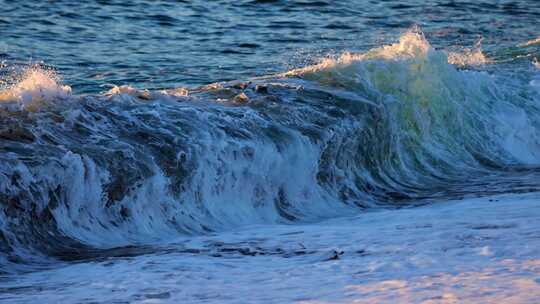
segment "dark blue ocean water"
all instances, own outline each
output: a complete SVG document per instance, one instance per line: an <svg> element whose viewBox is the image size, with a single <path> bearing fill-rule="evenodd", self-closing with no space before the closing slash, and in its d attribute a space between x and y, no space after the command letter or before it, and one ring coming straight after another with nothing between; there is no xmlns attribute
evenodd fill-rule
<svg viewBox="0 0 540 304"><path fill-rule="evenodd" d="M359 51L393 40L414 24L420 25L431 43L436 47L471 46L481 38L485 51L496 51L537 37L540 26L540 3L536 1L453 1L449 0L427 1L374 1L354 0L338 1L318 0L314 1L258 0L222 1L84 1L80 3L69 1L11 1L1 0L0 5L0 61L11 63L41 62L55 67L76 92L94 92L103 90L102 84L126 84L139 88L166 88L206 84L218 81L238 79L284 71L293 66L301 66L328 55L345 51Z"/></svg>

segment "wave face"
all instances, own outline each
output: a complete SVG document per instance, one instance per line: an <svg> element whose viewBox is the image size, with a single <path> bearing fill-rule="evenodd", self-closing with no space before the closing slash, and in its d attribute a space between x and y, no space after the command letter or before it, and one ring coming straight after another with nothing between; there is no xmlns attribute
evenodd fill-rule
<svg viewBox="0 0 540 304"><path fill-rule="evenodd" d="M468 68L489 63L480 50L449 54L433 48L417 29L404 34L398 43L373 49L361 54L348 53L305 68L243 82L218 83L190 90L181 88L161 91L138 90L128 87L116 87L102 95L75 95L51 73L35 68L26 73L20 81L0 93L0 249L0 265L4 271L23 265L37 265L49 259L76 259L107 248L157 242L179 234L205 233L245 224L302 222L349 214L369 208L390 208L427 203L431 200L498 193L538 191L540 155L540 92L534 79L513 78Z"/></svg>

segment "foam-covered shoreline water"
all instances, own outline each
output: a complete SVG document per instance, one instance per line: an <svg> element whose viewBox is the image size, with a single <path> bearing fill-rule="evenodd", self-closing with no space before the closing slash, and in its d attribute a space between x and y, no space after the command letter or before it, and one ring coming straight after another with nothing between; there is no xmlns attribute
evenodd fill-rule
<svg viewBox="0 0 540 304"><path fill-rule="evenodd" d="M15 279L0 277L2 298L8 303L49 302L100 302L163 303L194 302L236 303L240 300L247 303L480 303L537 303L540 298L539 228L537 222L539 213L538 193L503 195L439 203L433 205L395 210L382 210L310 224L284 225L254 225L212 235L181 237L170 242L144 247L129 247L112 250L94 259L68 264L52 269L20 275Z"/></svg>

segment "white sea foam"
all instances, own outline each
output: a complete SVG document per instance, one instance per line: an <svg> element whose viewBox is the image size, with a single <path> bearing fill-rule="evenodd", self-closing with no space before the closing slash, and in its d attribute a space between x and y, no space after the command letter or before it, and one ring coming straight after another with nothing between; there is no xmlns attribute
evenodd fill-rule
<svg viewBox="0 0 540 304"><path fill-rule="evenodd" d="M49 270L20 275L16 279L3 281L3 288L14 291L8 295L13 303L36 301L48 302L125 301L140 303L210 302L215 303L368 303L525 303L536 304L540 298L540 246L538 218L540 214L539 194L518 195L517 194L440 203L418 208L372 212L352 217L335 219L316 224L257 226L246 227L215 235L180 238L171 243L156 246L155 251L136 257L117 257L89 263L75 263Z"/></svg>

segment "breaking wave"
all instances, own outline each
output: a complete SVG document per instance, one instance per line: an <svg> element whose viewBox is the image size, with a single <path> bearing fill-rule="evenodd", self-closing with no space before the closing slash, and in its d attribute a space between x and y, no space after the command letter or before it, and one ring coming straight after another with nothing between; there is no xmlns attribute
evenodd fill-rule
<svg viewBox="0 0 540 304"><path fill-rule="evenodd" d="M426 203L435 198L447 199L496 193L535 191L539 189L537 167L540 162L540 120L539 93L530 82L466 67L489 62L479 48L460 54L435 50L417 29L404 34L399 42L359 54L347 53L335 59L327 59L316 65L244 82L220 83L194 89L181 88L161 91L138 90L127 86L114 87L103 95L75 95L52 74L38 69L29 70L19 82L0 92L0 233L0 269L7 271L14 265L40 263L49 258L72 258L102 249L161 241L179 234L202 233L246 224L269 223L291 223L345 215L368 208L389 208Z"/></svg>

